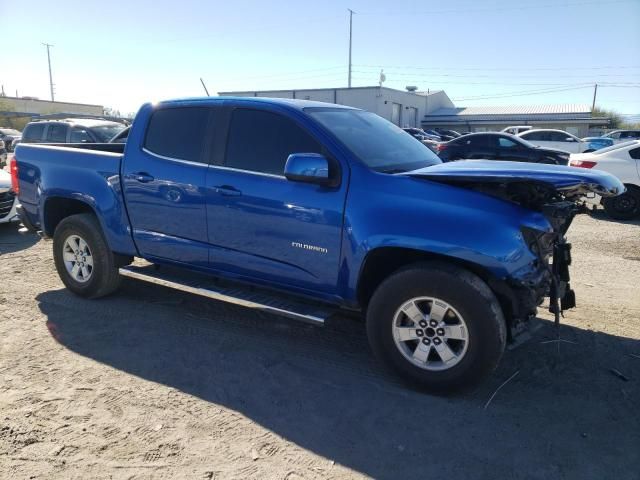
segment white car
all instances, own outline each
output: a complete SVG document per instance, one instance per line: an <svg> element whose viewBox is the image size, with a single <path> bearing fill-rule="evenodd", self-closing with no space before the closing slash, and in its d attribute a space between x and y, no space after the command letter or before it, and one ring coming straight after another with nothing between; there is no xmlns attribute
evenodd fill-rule
<svg viewBox="0 0 640 480"><path fill-rule="evenodd" d="M567 132L561 130L547 129L533 129L518 134L518 136L537 146L562 150L572 153L581 153L589 151L593 151L588 142L584 142L579 138Z"/></svg>
<svg viewBox="0 0 640 480"><path fill-rule="evenodd" d="M18 219L16 210L18 202L18 198L11 189L11 178L9 173L1 169L0 170L0 224L12 221L17 221Z"/></svg>
<svg viewBox="0 0 640 480"><path fill-rule="evenodd" d="M604 138L611 138L615 144L625 142L632 140L636 140L640 139L640 130L616 130L603 135Z"/></svg>
<svg viewBox="0 0 640 480"><path fill-rule="evenodd" d="M622 195L605 199L597 197L590 199L589 203L602 204L608 215L615 219L625 220L640 218L640 141L636 140L618 144L591 153L571 154L569 164L571 166L601 170L616 176L625 184L627 191Z"/></svg>

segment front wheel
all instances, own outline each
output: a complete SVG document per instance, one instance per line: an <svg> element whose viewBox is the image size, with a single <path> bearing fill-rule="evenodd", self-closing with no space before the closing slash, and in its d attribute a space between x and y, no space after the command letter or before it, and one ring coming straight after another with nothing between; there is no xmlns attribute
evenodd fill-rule
<svg viewBox="0 0 640 480"><path fill-rule="evenodd" d="M61 279L67 288L79 296L90 298L97 298L108 295L118 288L120 280L116 255L110 250L104 238L100 225L94 215L88 214L76 214L63 219L56 227L53 238L53 251L56 268Z"/></svg>
<svg viewBox="0 0 640 480"><path fill-rule="evenodd" d="M371 299L367 312L367 332L372 349L379 359L413 386L429 391L444 392L470 388L479 382L495 369L506 346L506 325L501 308L494 294L480 278L468 271L445 263L433 262L418 264L402 269L385 280L377 289Z"/></svg>
<svg viewBox="0 0 640 480"><path fill-rule="evenodd" d="M627 186L627 191L624 193L615 197L603 198L602 203L607 214L612 218L618 220L631 220L640 217L640 189L631 186Z"/></svg>

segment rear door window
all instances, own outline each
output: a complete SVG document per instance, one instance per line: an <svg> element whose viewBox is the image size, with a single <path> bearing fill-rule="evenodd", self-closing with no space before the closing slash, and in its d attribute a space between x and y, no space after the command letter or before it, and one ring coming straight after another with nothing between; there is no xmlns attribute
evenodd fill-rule
<svg viewBox="0 0 640 480"><path fill-rule="evenodd" d="M517 148L519 145L515 142L505 137L499 137L498 143L499 143L500 148Z"/></svg>
<svg viewBox="0 0 640 480"><path fill-rule="evenodd" d="M465 140L465 144L472 147L485 147L489 146L488 136L484 135L474 135Z"/></svg>
<svg viewBox="0 0 640 480"><path fill-rule="evenodd" d="M206 107L174 107L160 109L153 113L148 126L144 146L150 152L160 156L194 162L206 163L203 159L203 152L208 124L210 109Z"/></svg>
<svg viewBox="0 0 640 480"><path fill-rule="evenodd" d="M39 142L42 140L45 124L39 123L31 124L26 127L22 137L22 141L27 142Z"/></svg>
<svg viewBox="0 0 640 480"><path fill-rule="evenodd" d="M286 161L289 155L293 153L322 153L321 145L316 141L305 131L290 119L281 115L266 111L246 109L237 109L233 112L229 132L225 165L232 168L277 175L283 175Z"/></svg>
<svg viewBox="0 0 640 480"><path fill-rule="evenodd" d="M547 137L546 132L532 131L521 135L521 137L529 141L543 141L547 140Z"/></svg>
<svg viewBox="0 0 640 480"><path fill-rule="evenodd" d="M67 125L65 124L51 123L49 126L47 133L47 139L46 137L47 142L58 143L66 143L67 129Z"/></svg>

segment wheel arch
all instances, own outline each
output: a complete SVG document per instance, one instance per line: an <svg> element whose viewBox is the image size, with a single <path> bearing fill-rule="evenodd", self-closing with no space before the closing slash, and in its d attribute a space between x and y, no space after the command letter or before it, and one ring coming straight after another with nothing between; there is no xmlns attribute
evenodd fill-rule
<svg viewBox="0 0 640 480"><path fill-rule="evenodd" d="M42 220L43 231L47 237L52 237L58 224L64 219L72 215L86 213L94 215L100 223L100 220L93 206L82 200L60 196L47 197L43 207Z"/></svg>
<svg viewBox="0 0 640 480"><path fill-rule="evenodd" d="M509 323L513 316L515 308L513 295L510 286L503 280L498 278L486 268L478 264L455 257L411 248L392 246L394 247L379 247L371 250L365 257L358 279L356 290L356 296L358 304L364 310L367 306L371 297L379 285L389 276L395 272L411 264L427 261L438 261L458 266L476 275L486 283L496 296L502 308L505 318Z"/></svg>

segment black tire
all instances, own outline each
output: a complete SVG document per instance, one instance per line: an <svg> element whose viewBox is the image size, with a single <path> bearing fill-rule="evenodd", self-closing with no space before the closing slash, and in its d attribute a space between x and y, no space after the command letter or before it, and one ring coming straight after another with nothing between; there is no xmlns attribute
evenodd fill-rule
<svg viewBox="0 0 640 480"><path fill-rule="evenodd" d="M621 195L602 199L602 204L607 214L612 218L618 220L630 220L640 218L640 189L634 186L627 185L627 191Z"/></svg>
<svg viewBox="0 0 640 480"><path fill-rule="evenodd" d="M119 287L120 281L118 269L120 257L114 254L109 248L103 234L99 223L93 214L76 214L63 219L56 227L53 238L53 253L56 268L61 279L67 288L75 294L87 298L98 298L111 294ZM86 282L80 282L75 280L67 269L63 257L63 251L66 240L72 235L76 235L86 242L93 258L93 267L91 273Z"/></svg>
<svg viewBox="0 0 640 480"><path fill-rule="evenodd" d="M441 262L423 262L401 269L385 280L372 295L367 311L367 332L371 347L379 360L398 374L410 385L419 389L439 393L467 390L479 383L497 367L506 345L506 326L502 310L495 296L486 283L473 273L453 265ZM414 364L403 355L393 339L394 316L402 304L416 297L434 297L446 302L462 316L467 328L467 350L457 364L445 370L436 371L424 369Z"/></svg>

